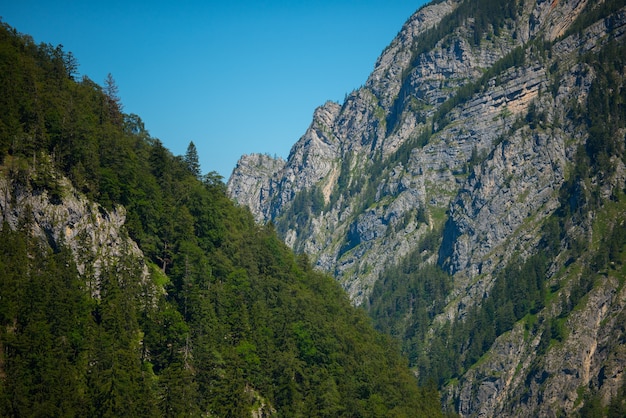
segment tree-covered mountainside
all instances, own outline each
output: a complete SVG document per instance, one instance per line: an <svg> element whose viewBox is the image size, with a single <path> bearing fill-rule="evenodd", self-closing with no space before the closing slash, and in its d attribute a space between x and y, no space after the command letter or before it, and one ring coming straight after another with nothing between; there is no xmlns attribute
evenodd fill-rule
<svg viewBox="0 0 626 418"><path fill-rule="evenodd" d="M77 60L61 48L35 42L4 23L0 26L0 378L0 416L244 416L321 417L441 416L438 394L432 386L420 388L393 340L375 331L366 313L353 307L341 287L331 278L312 269L306 256L295 256L279 239L272 226L258 226L248 210L233 205L218 174L201 175L193 143L183 157L174 156L146 131L139 116L124 114L113 78L109 76L102 87L85 77L76 81Z"/></svg>
<svg viewBox="0 0 626 418"><path fill-rule="evenodd" d="M243 156L228 182L230 196L250 208L259 222L272 222L289 247L308 254L318 268L332 273L347 291L353 303L365 307L379 329L396 338L421 383L435 381L442 392L444 408L465 417L494 416L625 416L626 372L626 145L626 3L622 0L437 0L416 11L382 53L365 85L349 94L343 103L326 103L315 111L310 127L294 145L287 161L275 161L267 171L255 169L256 156ZM248 193L249 184L256 184L261 193Z"/></svg>

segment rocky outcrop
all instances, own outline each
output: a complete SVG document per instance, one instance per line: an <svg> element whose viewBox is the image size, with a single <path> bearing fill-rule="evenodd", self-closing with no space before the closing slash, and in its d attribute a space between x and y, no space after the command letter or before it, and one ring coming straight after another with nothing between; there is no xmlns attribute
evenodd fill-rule
<svg viewBox="0 0 626 418"><path fill-rule="evenodd" d="M229 192L234 196L238 204L249 207L256 220L261 222L267 219L267 209L263 210L263 203L271 199L272 181L273 179L285 165L285 161L279 158L274 158L265 154L252 154L242 156L238 162L228 182Z"/></svg>
<svg viewBox="0 0 626 418"><path fill-rule="evenodd" d="M316 185L326 187L330 179L329 175L336 165L338 157L338 140L331 129L341 108L337 103L328 102L314 111L313 121L302 138L292 147L287 163L274 179L276 192L274 196L274 200L270 206L270 217L277 217L285 206L290 203L298 192Z"/></svg>
<svg viewBox="0 0 626 418"><path fill-rule="evenodd" d="M582 58L610 43L623 43L626 30L626 9L614 6L610 16L603 16L566 36L574 21L595 6L587 1L517 1L514 16L492 21L478 42L474 35L479 16L459 17L465 2L448 0L428 5L416 12L382 54L365 85L348 96L342 106L330 102L316 111L311 127L294 146L288 160L276 170L270 161L265 171L251 169L244 156L227 185L232 198L249 206L260 222L274 221L291 248L309 254L318 267L335 275L355 304L367 306L373 287L389 267L413 252L430 233L442 237L438 254L426 257L425 262L436 263L452 275L453 285L442 312L434 318L431 327L462 321L471 307L480 305L490 292L496 276L514 256L523 259L538 251L543 223L562 206L561 190L570 174L577 152L589 139L588 126L574 114L585 104L595 77L594 66ZM608 399L616 393L626 362L624 354L607 336L622 338L624 332L616 323L623 318L623 291L616 278L608 278L606 285L596 288L582 308L567 319L567 328L584 327L585 331L562 335L558 345L536 353L548 326L540 325L530 332L522 322L498 338L479 365L470 369L455 383L444 388L445 402L464 416L548 416L573 413L583 403L580 387L592 388ZM292 204L305 192L320 191L325 204L322 210L294 213ZM609 197L613 187L623 188L625 168L616 160L616 173L599 195ZM567 260L557 260L549 278L558 284L578 280L562 272ZM546 305L537 315L546 324L559 314L558 303ZM589 237L593 226L570 225L566 233ZM434 40L436 29L456 20L461 23ZM567 298L568 286L563 286L556 298ZM599 323L611 324L608 331ZM262 177L262 187L254 182Z"/></svg>
<svg viewBox="0 0 626 418"><path fill-rule="evenodd" d="M412 44L413 40L439 23L443 17L449 14L457 7L460 2L449 0L421 8L406 22L397 36L376 61L375 68L369 77L365 86L377 97L382 98L381 106L387 110L393 105L393 98L399 94L403 80L403 74L412 64L413 54L407 46Z"/></svg>
<svg viewBox="0 0 626 418"><path fill-rule="evenodd" d="M64 245L72 251L78 271L85 279L93 297L100 297L100 279L103 271L115 271L120 268L125 268L124 263L119 263L120 259L130 260L130 264L140 272L142 281L148 280L148 268L143 259L143 254L136 244L128 235L124 227L126 213L124 207L119 206L112 210L107 210L78 193L67 179L58 175L52 171L51 165L40 164L39 170L47 170L47 176L51 176L57 190L54 197L47 189L34 190L28 185L6 176L0 176L0 223L15 229L26 223L34 236L39 238L54 249ZM36 172L29 175L36 178ZM40 160L48 158L40 155Z"/></svg>
<svg viewBox="0 0 626 418"><path fill-rule="evenodd" d="M333 134L331 127L340 109L338 103L329 102L315 110L313 121L303 137L292 148L287 162L281 159L259 154L245 155L239 161L227 183L229 194L241 205L249 207L257 221L265 222L278 216L283 208L292 200L298 192L326 180L324 186L328 189L332 187L333 177L330 173L336 167L339 157L337 139Z"/></svg>
<svg viewBox="0 0 626 418"><path fill-rule="evenodd" d="M527 124L516 130L509 130L490 151L489 157L481 165L476 166L450 205L450 213L440 254L440 262L446 265L450 272L472 277L489 272L497 265L495 258L505 262L512 250L524 251L532 245L522 238L533 230L528 225L534 217L536 224L548 216L559 206L558 192L565 178L568 165L572 163L577 147L586 141L586 133L566 115L573 101L584 103L594 76L587 66L575 64L558 76L558 86L553 95L540 95L541 90L551 89L548 73L540 67L528 69L532 77L518 70L512 73L508 83L488 95L470 102L455 117L462 119L464 114L476 118L480 114L471 108L482 107L482 121L489 120L484 116L491 114L505 118L512 110L527 119L530 104L539 129L532 129ZM590 27L583 37L572 36L554 45L554 62L573 62L573 57L588 52L591 44L599 47L608 41L606 21ZM619 23L618 27L626 28L626 17L620 13ZM621 30L613 31L617 40L622 39ZM488 133L483 131L480 135L484 138Z"/></svg>

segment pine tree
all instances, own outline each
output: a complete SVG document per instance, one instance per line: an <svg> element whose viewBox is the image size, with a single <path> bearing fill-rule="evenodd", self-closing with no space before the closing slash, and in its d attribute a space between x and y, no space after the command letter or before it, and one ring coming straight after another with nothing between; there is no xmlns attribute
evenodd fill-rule
<svg viewBox="0 0 626 418"><path fill-rule="evenodd" d="M190 171L198 180L201 176L201 171L197 149L192 140L188 146L184 159L185 163L186 163Z"/></svg>
<svg viewBox="0 0 626 418"><path fill-rule="evenodd" d="M122 110L123 108L119 94L119 89L111 73L108 73L106 78L104 82L104 91L106 98L106 107L109 113L111 120L117 125L121 125L123 122Z"/></svg>

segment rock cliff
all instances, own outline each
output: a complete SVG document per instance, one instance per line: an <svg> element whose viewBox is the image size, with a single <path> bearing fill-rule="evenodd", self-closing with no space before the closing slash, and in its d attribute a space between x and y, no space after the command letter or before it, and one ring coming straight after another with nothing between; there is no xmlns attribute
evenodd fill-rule
<svg viewBox="0 0 626 418"><path fill-rule="evenodd" d="M268 161L263 168L255 168L259 157L243 156L227 185L232 198L249 207L260 222L274 222L287 243L297 251L308 253L320 268L335 275L355 304L367 307L379 303L371 293L377 285L384 289L387 271L420 248L429 236L439 237L438 251L423 251L423 264L436 264L452 276L452 285L440 312L433 314L419 347L431 357L435 338L485 305L502 271L512 264L544 252L547 225L557 218L561 228L541 286L552 294L531 310L516 313L516 323L485 344L480 361L470 362L442 383L445 405L464 416L551 416L581 410L589 396L599 396L606 407L621 385L626 355L616 340L624 339L623 271L611 270L585 289L585 299L573 298L583 277L599 273L588 268L595 254L603 251L598 228L618 229L624 214L608 215L609 200L620 202L626 181L623 155L624 127L617 122L609 135L615 148L593 148L598 139L594 125L596 92L604 86L604 59L620 61L611 70L610 92L618 95L612 106L618 114L612 120L623 118L623 62L610 54L622 55L626 25L626 8L617 1L497 1L450 1L432 2L416 12L381 55L365 85L348 96L342 106L330 102L316 110L310 127L294 146L286 162ZM408 330L412 309L396 322ZM556 324L569 330L551 339ZM466 360L470 336L458 356ZM579 172L582 166L591 167L584 180ZM583 241L585 251L571 252ZM568 300L576 309L562 309ZM583 153L590 160L580 163Z"/></svg>
<svg viewBox="0 0 626 418"><path fill-rule="evenodd" d="M82 195L72 186L71 182L53 169L48 156L40 155L37 165L29 170L28 176L38 181L54 184L54 191L44 188L35 188L28 182L20 181L19 169L10 169L8 175L0 176L0 223L7 223L13 230L26 223L33 236L37 237L54 249L65 246L71 250L78 272L87 279L92 296L98 298L100 294L100 281L103 270L110 271L125 268L119 259L132 260L131 264L141 272L141 280L148 284L148 267L138 246L128 235L124 227L126 211L122 205L111 210L107 210Z"/></svg>

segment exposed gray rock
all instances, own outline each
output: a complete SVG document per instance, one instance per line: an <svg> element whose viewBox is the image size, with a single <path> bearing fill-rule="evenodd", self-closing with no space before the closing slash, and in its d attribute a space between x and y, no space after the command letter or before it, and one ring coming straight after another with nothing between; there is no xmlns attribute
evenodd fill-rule
<svg viewBox="0 0 626 418"><path fill-rule="evenodd" d="M240 205L247 206L253 214L256 220L260 222L266 220L267 215L263 209L263 203L271 199L272 180L277 173L284 167L285 161L279 158L274 158L268 155L262 154L250 154L241 157L228 181L227 187L230 193Z"/></svg>
<svg viewBox="0 0 626 418"><path fill-rule="evenodd" d="M272 203L271 217L276 217L286 205L290 203L298 192L305 189L325 182L324 187L332 180L329 175L337 163L339 142L333 131L333 124L341 109L337 103L327 102L326 104L316 109L313 117L313 121L301 139L292 147L287 163L279 173L276 179L276 188L279 192L274 195L276 198Z"/></svg>
<svg viewBox="0 0 626 418"><path fill-rule="evenodd" d="M332 125L340 109L338 103L328 102L315 111L312 123L300 140L293 146L287 161L260 154L244 155L239 161L227 183L228 193L240 204L249 207L257 221L265 222L279 215L283 208L290 203L299 191L318 184L325 179L324 191L328 196L335 180L332 173L338 162L338 142L332 131Z"/></svg>
<svg viewBox="0 0 626 418"><path fill-rule="evenodd" d="M54 247L66 246L71 250L79 272L87 281L92 296L98 297L100 293L100 280L103 270L125 268L118 260L123 259L132 260L131 264L141 272L143 280L147 280L149 274L147 265L143 262L143 254L134 241L129 237L124 228L126 210L120 205L110 212L78 193L67 179L60 177L56 179L63 193L60 201L52 203L46 190L35 194L25 186L13 184L5 175L0 180L0 223L6 222L13 230L26 219L31 219L30 227L34 236Z"/></svg>

